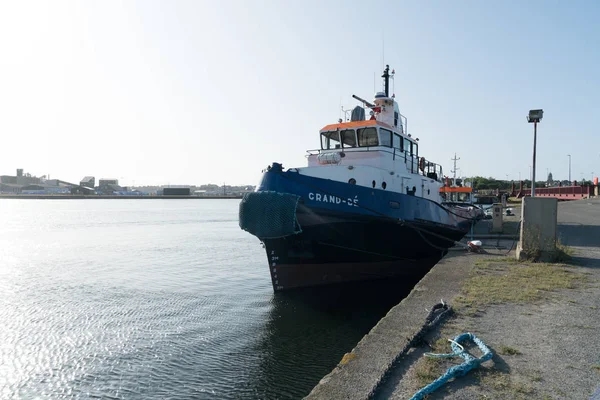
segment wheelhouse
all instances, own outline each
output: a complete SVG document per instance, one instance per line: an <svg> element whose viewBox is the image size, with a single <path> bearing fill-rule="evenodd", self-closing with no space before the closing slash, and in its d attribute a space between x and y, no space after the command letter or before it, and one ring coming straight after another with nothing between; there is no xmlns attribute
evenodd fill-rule
<svg viewBox="0 0 600 400"><path fill-rule="evenodd" d="M387 124L376 120L365 120L363 121L342 122L325 126L320 132L321 148L317 153L332 152L348 153L374 151L383 152L389 154L393 160L404 160L409 173L419 173L431 179L441 181L443 177L441 166L419 157L419 143L409 135L399 132ZM314 153L309 150L309 154Z"/></svg>
<svg viewBox="0 0 600 400"><path fill-rule="evenodd" d="M395 95L389 93L389 79L394 75L387 64L384 73L384 91L376 93L372 103L355 95L351 96L363 104L353 108L349 122L344 122L341 118L337 123L328 125L320 130L320 149L308 151L308 167L318 167L354 163L347 166L350 170L358 166L373 167L402 179L419 179L411 184L413 194L418 186L425 192L425 183L414 175L424 176L439 183L443 180L442 167L420 156L418 140L407 133L407 120L400 112L398 104L395 100ZM439 198L437 186L432 194ZM371 118L365 118L367 109ZM407 190L403 183L402 191ZM426 193L431 194L429 187Z"/></svg>
<svg viewBox="0 0 600 400"><path fill-rule="evenodd" d="M440 188L440 194L445 202L454 203L462 203L473 204L473 191L471 187L455 187L445 186Z"/></svg>
<svg viewBox="0 0 600 400"><path fill-rule="evenodd" d="M418 143L411 138L403 134L395 132L389 125L375 121L359 121L360 123L351 122L328 125L321 130L321 150L330 150L382 147L392 148L401 153L405 152L410 155L418 157Z"/></svg>

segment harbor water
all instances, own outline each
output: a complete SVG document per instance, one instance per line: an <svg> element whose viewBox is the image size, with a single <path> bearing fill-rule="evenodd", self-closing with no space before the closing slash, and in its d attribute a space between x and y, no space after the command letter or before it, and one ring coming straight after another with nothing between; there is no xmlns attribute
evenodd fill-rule
<svg viewBox="0 0 600 400"><path fill-rule="evenodd" d="M264 250L258 240L237 227L238 200L4 200L0 202L0 399L34 398L199 399L204 398L298 398L306 395L373 326L393 306L407 294L414 282L363 283L322 289L273 294Z"/></svg>

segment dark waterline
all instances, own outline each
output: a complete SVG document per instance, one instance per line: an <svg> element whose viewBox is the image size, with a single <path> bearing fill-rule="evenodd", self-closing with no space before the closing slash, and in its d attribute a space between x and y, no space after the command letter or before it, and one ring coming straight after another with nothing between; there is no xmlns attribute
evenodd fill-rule
<svg viewBox="0 0 600 400"><path fill-rule="evenodd" d="M264 252L257 240L237 227L237 200L215 200L196 202L76 201L0 200L1 240L0 293L0 344L0 398L48 396L54 398L92 397L123 398L298 398L307 394L372 327L388 310L406 296L415 282L387 281L355 284L273 294Z"/></svg>

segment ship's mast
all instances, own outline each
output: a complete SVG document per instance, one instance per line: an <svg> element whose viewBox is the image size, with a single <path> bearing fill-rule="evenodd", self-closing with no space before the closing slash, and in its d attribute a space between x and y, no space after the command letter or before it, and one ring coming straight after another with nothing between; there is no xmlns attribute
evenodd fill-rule
<svg viewBox="0 0 600 400"><path fill-rule="evenodd" d="M389 77L390 79L389 70L389 65L386 65L386 67L382 76L383 79L384 77L384 85L385 93L386 97L389 97Z"/></svg>
<svg viewBox="0 0 600 400"><path fill-rule="evenodd" d="M451 159L453 162L453 170L451 171L453 174L453 186L456 186L456 173L458 170L457 165L457 161L461 159L457 157L456 152L453 159Z"/></svg>

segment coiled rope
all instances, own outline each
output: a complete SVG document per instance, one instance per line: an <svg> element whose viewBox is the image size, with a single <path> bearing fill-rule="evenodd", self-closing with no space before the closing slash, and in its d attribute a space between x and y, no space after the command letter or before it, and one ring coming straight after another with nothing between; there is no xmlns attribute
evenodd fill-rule
<svg viewBox="0 0 600 400"><path fill-rule="evenodd" d="M466 361L461 364L451 367L441 376L433 382L421 389L412 396L410 400L422 400L428 394L432 393L453 378L466 375L469 371L480 366L480 364L491 359L494 355L489 348L478 338L473 334L468 332L459 335L452 340L450 340L453 353L447 354L440 354L426 353L425 356L436 358L450 358L460 356ZM461 344L461 343L469 340L474 342L483 353L481 357L477 358L468 353Z"/></svg>
<svg viewBox="0 0 600 400"><path fill-rule="evenodd" d="M391 372L402 356L403 356L412 348L419 344L423 339L426 333L435 327L445 318L452 314L453 310L448 304L441 300L440 303L435 304L429 312L422 326L419 330L406 344L402 349L394 358L371 391L368 398L373 398L379 389L380 390L384 383L388 378Z"/></svg>

